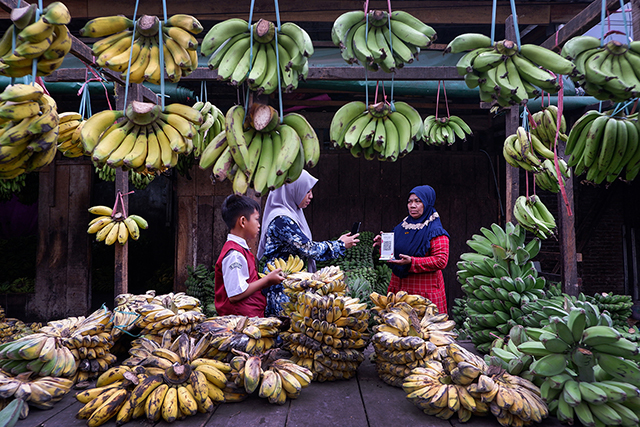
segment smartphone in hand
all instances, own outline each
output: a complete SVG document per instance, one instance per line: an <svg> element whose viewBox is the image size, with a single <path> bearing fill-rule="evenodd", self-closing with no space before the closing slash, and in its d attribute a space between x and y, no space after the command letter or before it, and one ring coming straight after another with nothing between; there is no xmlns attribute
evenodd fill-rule
<svg viewBox="0 0 640 427"><path fill-rule="evenodd" d="M354 222L354 223L352 226L350 234L353 235L358 234L360 229L361 223L360 221L356 221L358 222Z"/></svg>

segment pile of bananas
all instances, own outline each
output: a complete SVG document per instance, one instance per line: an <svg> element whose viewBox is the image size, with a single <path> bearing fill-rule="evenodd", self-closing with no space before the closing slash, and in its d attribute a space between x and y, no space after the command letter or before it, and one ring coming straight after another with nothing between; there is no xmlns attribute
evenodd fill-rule
<svg viewBox="0 0 640 427"><path fill-rule="evenodd" d="M522 343L517 348L524 353L532 355L535 359L530 368L531 373L544 380L541 386L542 398L548 402L550 410L555 413L559 420L571 424L577 419L584 425L637 425L639 421L637 415L640 404L640 369L636 362L640 351L637 344L622 337L612 326L611 318L589 302L566 298L562 307L548 306L543 311L548 317L548 324L542 327L527 327L526 332L530 340Z"/></svg>
<svg viewBox="0 0 640 427"><path fill-rule="evenodd" d="M19 319L11 318L4 318L4 312L2 312L3 316L0 322L0 343L4 343L15 340L24 336L33 334L39 330L43 325L39 323L26 324Z"/></svg>
<svg viewBox="0 0 640 427"><path fill-rule="evenodd" d="M607 311L612 319L614 327L626 329L628 328L628 320L632 315L633 311L632 308L634 304L631 295L618 295L611 293L595 293L593 303L602 311Z"/></svg>
<svg viewBox="0 0 640 427"><path fill-rule="evenodd" d="M207 148L215 137L225 130L225 115L214 105L207 101L207 102L198 101L193 105L192 109L199 111L203 118L202 124L198 127L198 131L193 138L193 153L196 158L199 158L205 155ZM206 167L212 166L212 164Z"/></svg>
<svg viewBox="0 0 640 427"><path fill-rule="evenodd" d="M154 180L156 175L151 173L147 173L143 172L141 173L134 171L129 171L128 177L129 181L135 188L139 190L143 190ZM115 182L116 173L115 169L112 168L107 165L100 167L95 167L99 179L109 182Z"/></svg>
<svg viewBox="0 0 640 427"><path fill-rule="evenodd" d="M19 419L25 419L28 415L28 404L22 399L17 398L10 401L4 399L0 399L0 421L1 425L9 426L13 426L17 423Z"/></svg>
<svg viewBox="0 0 640 427"><path fill-rule="evenodd" d="M615 102L622 102L636 97L640 91L640 75L637 70L640 65L640 42L631 42L629 46L616 40L612 40L602 45L600 39L590 36L579 36L568 40L562 48L561 55L574 63L578 72L571 77L574 82L583 87L586 93L600 100L611 100Z"/></svg>
<svg viewBox="0 0 640 427"><path fill-rule="evenodd" d="M200 307L200 301L195 298L189 296L182 292L178 292L154 297L151 301L137 308L140 317L136 323L136 326L142 329L141 335L161 335L168 330L175 334L191 332L195 327L203 321L205 317Z"/></svg>
<svg viewBox="0 0 640 427"><path fill-rule="evenodd" d="M261 19L252 25L240 18L232 18L214 25L204 38L201 48L201 55L210 56L208 63L210 69L216 69L219 79L230 82L233 86L238 86L247 81L250 89L260 94L269 94L281 88L284 92L290 92L298 87L298 81L305 79L308 73L308 58L314 51L312 41L307 32L293 22L282 23L279 30L272 22Z"/></svg>
<svg viewBox="0 0 640 427"><path fill-rule="evenodd" d="M524 196L519 196L516 200L513 212L520 226L526 230L531 232L537 237L544 240L556 234L556 222L554 217L536 194L528 197Z"/></svg>
<svg viewBox="0 0 640 427"><path fill-rule="evenodd" d="M289 315L297 310L296 306L301 296L308 292L311 292L321 296L331 295L336 296L345 296L347 292L347 285L345 281L344 273L338 266L326 266L314 273L303 271L289 274L282 282L284 292L289 298L289 302L284 304L283 308L285 315Z"/></svg>
<svg viewBox="0 0 640 427"><path fill-rule="evenodd" d="M144 294L138 295L128 293L117 295L114 300L114 307L112 319L113 327L111 333L113 340L116 341L125 331L130 332L135 328L135 323L139 316L136 311L138 307L151 302L156 296L155 291L149 290Z"/></svg>
<svg viewBox="0 0 640 427"><path fill-rule="evenodd" d="M456 137L461 140L466 140L466 136L472 134L471 128L459 117L454 115L447 117L436 118L433 114L425 118L424 123L424 140L429 145L438 146L451 145L456 141Z"/></svg>
<svg viewBox="0 0 640 427"><path fill-rule="evenodd" d="M60 151L64 156L72 158L80 157L85 154L80 137L80 133L85 122L85 121L79 113L73 112L65 112L60 114L59 115L59 130L58 137L56 142L58 151Z"/></svg>
<svg viewBox="0 0 640 427"><path fill-rule="evenodd" d="M6 201L12 199L13 195L21 192L26 185L26 177L24 173L13 178L9 179L0 179L0 201Z"/></svg>
<svg viewBox="0 0 640 427"><path fill-rule="evenodd" d="M193 149L192 139L198 132L197 126L202 123L202 114L191 107L177 103L166 105L164 109L155 104L134 101L127 106L126 111L114 110L106 110L93 115L86 122L81 131L81 137L85 151L91 155L94 164L101 166L106 164L114 168L121 167L138 171L161 172L176 165L179 154L189 154Z"/></svg>
<svg viewBox="0 0 640 427"><path fill-rule="evenodd" d="M517 347L524 342L529 341L525 329L522 325L514 325L509 332L508 337L504 338L498 338L493 342L489 354L484 355L484 359L487 365L500 367L512 375L517 375L531 381L536 379L529 370L530 366L534 360L532 355L523 353Z"/></svg>
<svg viewBox="0 0 640 427"><path fill-rule="evenodd" d="M71 377L76 373L77 364L73 354L56 336L38 332L4 344L0 345L0 367L5 372L15 375L27 372L33 372L40 376Z"/></svg>
<svg viewBox="0 0 640 427"><path fill-rule="evenodd" d="M376 292L371 293L370 298L373 303L371 311L374 316L381 316L390 310L398 304L405 303L409 305L421 319L425 316L432 316L438 314L437 306L425 297L418 295L409 295L404 291L400 291L394 294L390 292L385 295L380 295Z"/></svg>
<svg viewBox="0 0 640 427"><path fill-rule="evenodd" d="M0 372L0 398L5 401L12 399L23 401L22 413L20 417L22 419L28 416L30 406L40 409L50 409L69 392L74 383L71 379L48 376L32 378L33 372L27 371L13 377Z"/></svg>
<svg viewBox="0 0 640 427"><path fill-rule="evenodd" d="M521 305L521 309L523 313L521 324L528 327L535 327L535 328L549 324L549 316L556 314L555 309L559 309L563 310L565 298L570 298L575 304L579 298L580 301L587 301L583 293L579 297L569 296L560 292L556 295L551 293L554 286L550 285L550 289L547 293L547 297L533 301L529 301ZM553 307L551 308L547 308L545 312L545 307Z"/></svg>
<svg viewBox="0 0 640 427"><path fill-rule="evenodd" d="M601 113L592 109L576 121L569 134L565 150L565 155L571 155L567 164L573 168L576 176L580 175L586 170L586 180L595 184L599 184L604 182L611 183L619 176L623 176L626 181L633 181L640 171L640 144L637 115L629 116L612 116L611 112Z"/></svg>
<svg viewBox="0 0 640 427"><path fill-rule="evenodd" d="M90 426L99 426L115 416L117 425L121 425L135 418L146 417L149 421L156 422L162 418L167 422L172 422L179 418L212 411L215 404L225 400L223 390L228 382L225 374L231 372L231 366L226 363L201 357L208 346L208 337L204 337L197 341L182 334L173 341L169 340L161 346L146 338L138 338L151 347L155 357L165 362L165 368L155 367L129 367L125 365L112 368L99 377L94 389L86 390L75 397L86 405L78 412L77 418L87 418Z"/></svg>
<svg viewBox="0 0 640 427"><path fill-rule="evenodd" d="M363 102L353 101L342 106L335 114L330 125L330 139L335 147L343 147L349 149L354 157L364 156L368 160L378 159L380 160L395 161L413 150L415 142L423 138L424 127L423 120L415 109L405 102L395 102L391 105L385 102L370 105L367 107Z"/></svg>
<svg viewBox="0 0 640 427"><path fill-rule="evenodd" d="M530 301L545 297L544 289L546 282L543 277L539 277L532 260L539 252L541 245L540 239L534 238L525 245L526 231L520 226L507 223L505 229L494 223L491 228L481 227L481 234L475 234L467 241L467 245L476 252L461 253L457 274L458 281L462 284L462 289L466 296L466 320L462 326L468 333L475 347L482 353L488 353L492 343L496 337L505 337L513 326L521 323L522 305Z"/></svg>
<svg viewBox="0 0 640 427"><path fill-rule="evenodd" d="M281 320L275 317L263 318L230 315L212 317L199 324L196 328L197 333L211 334L212 338L210 347L205 356L219 360L226 360L233 350L240 351L251 355L263 353L273 347L283 324Z"/></svg>
<svg viewBox="0 0 640 427"><path fill-rule="evenodd" d="M291 315L291 327L289 331L281 334L289 351L294 355L290 358L293 362L310 370L313 374L316 381L332 381L340 379L348 379L354 376L359 365L364 359L363 352L369 341L368 322L370 314L366 303L349 297L332 295L324 296L309 292L299 294L295 305L296 309Z"/></svg>
<svg viewBox="0 0 640 427"><path fill-rule="evenodd" d="M191 74L198 66L197 46L198 42L193 35L200 33L203 28L197 19L189 15L177 14L169 17L160 30L160 21L157 16L142 15L135 23L135 32L133 31L134 21L124 16L114 16L102 17L91 20L80 30L81 37L104 38L94 43L92 49L96 64L101 67L105 67L117 72L122 72L122 79L126 79L128 74L130 83L141 83L145 81L155 84L161 84L161 73L165 72L170 82L177 82L184 76ZM160 37L162 37L164 64L160 63Z"/></svg>
<svg viewBox="0 0 640 427"><path fill-rule="evenodd" d="M225 132L220 132L209 144L209 150L202 154L199 166L204 169L213 164L212 175L218 182L228 178L233 181L233 191L238 194L244 194L250 186L260 195L297 179L305 166L311 168L318 163L320 151L319 139L314 129L304 117L297 113L290 113L284 116L280 125L276 116L275 120L258 127L255 118L245 131L245 108L237 105L230 108L226 114L225 123ZM263 110L274 111L270 106L264 106ZM246 117L256 117L253 113Z"/></svg>
<svg viewBox="0 0 640 427"><path fill-rule="evenodd" d="M369 70L376 71L380 68L387 73L391 73L416 59L421 49L428 47L436 38L436 33L434 29L408 13L403 11L388 12L380 10L371 10L365 15L364 11L353 11L342 14L334 22L331 33L332 40L335 45L341 48L343 59L349 63L360 63Z"/></svg>
<svg viewBox="0 0 640 427"><path fill-rule="evenodd" d="M312 380L313 374L310 370L287 359L278 358L273 349L261 356L248 354L234 350L237 355L230 362L232 369L229 379L240 389L244 389L247 396L258 390L259 397L268 399L269 403L282 405L286 403L287 399L295 399L300 395L302 388L307 387Z"/></svg>
<svg viewBox="0 0 640 427"><path fill-rule="evenodd" d="M37 5L36 3L12 10L11 17L13 24L5 32L0 41L0 75L11 77L21 77L32 74L32 62L37 60L37 76L47 76L60 67L64 58L71 48L71 35L66 25L70 23L71 17L66 6L60 2L52 2L44 9L39 19L35 22ZM12 40L14 32L16 33L15 48L12 52Z"/></svg>
<svg viewBox="0 0 640 427"><path fill-rule="evenodd" d="M7 87L0 95L0 118L3 122L0 126L0 179L10 179L25 173L39 170L53 161L56 153L56 141L58 136L59 118L55 100L46 94L40 85L15 84Z"/></svg>
<svg viewBox="0 0 640 427"><path fill-rule="evenodd" d="M541 94L540 90L555 94L560 88L558 75L577 75L576 65L552 51L537 45L527 44L520 46L509 40L498 41L491 45L491 39L483 34L467 33L455 37L445 48L445 53L458 53L471 50L460 58L456 66L459 74L464 76L465 82L469 88L479 88L481 101L496 104L502 108L520 104Z"/></svg>
<svg viewBox="0 0 640 427"><path fill-rule="evenodd" d="M110 207L101 205L97 205L88 209L89 212L98 216L90 221L87 232L90 234L96 234L96 241L100 242L104 241L106 245L113 245L116 241L121 245L125 245L130 236L134 240L138 240L140 233L140 229L147 229L148 225L147 221L139 215L132 214L125 217L120 211L115 211Z"/></svg>

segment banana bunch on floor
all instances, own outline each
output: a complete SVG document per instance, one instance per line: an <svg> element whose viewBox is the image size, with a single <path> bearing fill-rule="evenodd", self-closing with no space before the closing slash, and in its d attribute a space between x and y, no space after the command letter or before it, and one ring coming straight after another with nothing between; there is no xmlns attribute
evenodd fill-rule
<svg viewBox="0 0 640 427"><path fill-rule="evenodd" d="M405 303L415 310L417 315L421 318L425 316L432 316L439 313L437 306L428 299L420 295L411 295L404 291L400 291L396 293L389 292L385 295L381 295L376 292L371 293L369 296L374 305L371 311L373 315L380 316L389 309L393 308L396 304Z"/></svg>
<svg viewBox="0 0 640 427"><path fill-rule="evenodd" d="M0 372L0 398L7 403L11 399L22 402L21 414L19 418L23 419L27 417L29 413L29 405L39 409L50 409L68 393L73 385L73 381L69 379L48 376L42 377L33 377L33 372L28 371L12 377L4 373Z"/></svg>
<svg viewBox="0 0 640 427"><path fill-rule="evenodd" d="M114 306L112 318L113 327L111 333L113 341L116 342L118 339L125 331L130 332L135 328L135 323L138 317L137 311L136 310L138 306L144 305L152 301L156 294L154 290L149 290L144 294L132 294L128 293L117 295L114 300Z"/></svg>
<svg viewBox="0 0 640 427"><path fill-rule="evenodd" d="M14 194L19 194L26 185L26 177L23 173L14 178L10 179L0 179L0 201L6 201L11 199Z"/></svg>
<svg viewBox="0 0 640 427"><path fill-rule="evenodd" d="M628 319L632 316L633 312L632 308L634 304L631 296L609 293L594 293L594 304L602 311L607 311L612 319L614 327L628 329Z"/></svg>
<svg viewBox="0 0 640 427"><path fill-rule="evenodd" d="M5 318L3 313L2 321L0 321L0 344L15 340L34 333L38 331L42 327L42 323L34 323L26 324L19 319L11 318Z"/></svg>
<svg viewBox="0 0 640 427"><path fill-rule="evenodd" d="M163 24L156 16L143 15L135 21L121 15L96 18L88 22L79 32L82 37L103 38L93 44L92 50L97 65L122 73L121 77L124 81L128 75L130 83L141 83L145 81L155 84L161 84L161 73L165 72L169 81L176 83L184 76L191 74L198 66L197 41L194 36L204 30L198 20L191 15L177 14L169 17ZM162 43L164 64L160 62L160 43Z"/></svg>
<svg viewBox="0 0 640 427"><path fill-rule="evenodd" d="M412 15L403 11L388 12L380 10L370 10L366 16L364 11L353 11L344 13L337 18L332 27L331 35L333 43L341 49L343 59L348 63L358 63L375 72L380 68L387 73L391 73L416 59L421 49L429 47L436 38L435 30Z"/></svg>
<svg viewBox="0 0 640 427"><path fill-rule="evenodd" d="M330 125L330 139L335 147L343 147L349 149L354 157L364 156L367 160L379 159L380 160L395 161L413 150L415 141L422 139L424 135L424 127L423 120L415 109L405 102L395 102L391 104L383 102L366 106L363 102L353 101L342 106L335 114Z"/></svg>
<svg viewBox="0 0 640 427"><path fill-rule="evenodd" d="M231 18L214 25L204 38L201 48L201 55L210 56L208 62L209 68L217 70L218 78L229 82L234 86L238 86L247 81L249 88L259 94L269 94L281 88L285 93L297 89L299 80L305 80L309 69L308 58L314 51L312 41L307 32L296 24L291 22L282 23L279 30L273 22L262 19L251 25L241 18Z"/></svg>
<svg viewBox="0 0 640 427"><path fill-rule="evenodd" d="M638 425L638 410L640 406L640 369L637 362L640 351L637 344L625 339L613 328L611 318L589 302L566 298L561 306L548 305L543 309L548 321L543 327L526 327L526 332L530 340L519 345L518 349L524 353L532 355L535 359L530 368L531 373L544 380L540 388L542 397L549 405L550 411L555 412L559 420L571 424L577 419L584 425L604 426L623 425Z"/></svg>
<svg viewBox="0 0 640 427"><path fill-rule="evenodd" d="M611 183L619 176L627 181L633 181L640 171L640 147L639 130L637 122L637 115L629 116L612 116L610 112L600 113L592 109L576 121L569 134L564 154L571 156L567 162L570 167L574 167L575 176L579 176L586 171L586 181L596 184L600 184L604 182Z"/></svg>
<svg viewBox="0 0 640 427"><path fill-rule="evenodd" d="M200 306L200 301L182 292L171 293L154 297L149 303L138 307L137 312L141 315L135 325L142 329L141 335L162 335L165 331L170 330L174 333L178 334L183 332L188 333L192 330L205 319Z"/></svg>
<svg viewBox="0 0 640 427"><path fill-rule="evenodd" d="M79 113L73 112L65 112L59 114L59 130L58 137L56 142L57 148L64 156L72 158L79 157L85 155L84 150L80 136L81 131L85 121Z"/></svg>
<svg viewBox="0 0 640 427"><path fill-rule="evenodd" d="M368 322L370 314L365 303L355 298L331 295L323 297L310 291L299 295L295 305L296 309L291 315L291 326L289 331L281 334L288 350L294 355L290 358L293 362L310 370L313 374L316 381L332 381L351 378L355 375L357 368L364 358L363 352L369 341Z"/></svg>
<svg viewBox="0 0 640 427"><path fill-rule="evenodd" d="M56 153L56 143L59 127L59 118L55 100L46 94L40 85L15 84L6 87L0 95L0 165L0 179L10 179L25 173L39 170L53 161Z"/></svg>
<svg viewBox="0 0 640 427"><path fill-rule="evenodd" d="M234 350L236 356L231 360L230 364L233 369L230 375L230 380L239 388L244 389L247 396L258 390L259 397L268 399L269 403L281 405L286 404L287 398L292 399L299 397L301 390L309 385L313 377L313 373L308 369L298 365L290 360L276 357L279 350L275 349L261 356L247 354L240 351Z"/></svg>
<svg viewBox="0 0 640 427"><path fill-rule="evenodd" d="M283 322L275 317L262 318L231 315L219 316L209 318L196 326L196 332L204 334L212 334L212 342L205 356L219 360L226 360L233 350L240 351L251 355L261 354L274 347L279 333L283 326Z"/></svg>
<svg viewBox="0 0 640 427"><path fill-rule="evenodd" d="M579 36L568 40L562 48L561 55L575 64L578 73L570 77L574 82L585 89L586 93L600 100L611 100L615 102L622 102L636 97L640 91L640 73L637 69L640 65L640 42L631 42L628 46L616 40L612 40L602 45L600 39L592 36Z"/></svg>
<svg viewBox="0 0 640 427"><path fill-rule="evenodd" d="M198 131L196 127L202 123L202 114L191 107L177 103L165 105L164 110L157 104L132 101L124 111L116 110L106 110L95 114L87 119L80 133L85 152L90 154L95 165L107 165L113 168L121 167L137 171L161 172L176 165L179 154L189 154L193 149L192 139Z"/></svg>
<svg viewBox="0 0 640 427"><path fill-rule="evenodd" d="M0 345L0 367L5 372L15 375L27 372L33 372L39 376L72 377L76 372L77 364L73 354L55 335L38 332Z"/></svg>
<svg viewBox="0 0 640 427"><path fill-rule="evenodd" d="M198 127L198 131L193 138L193 153L196 158L200 158L215 137L225 130L225 115L214 105L207 101L207 102L198 101L193 105L192 109L199 111L203 118L202 124Z"/></svg>
<svg viewBox="0 0 640 427"><path fill-rule="evenodd" d="M148 225L147 221L139 215L132 214L125 217L120 211L114 211L111 207L100 205L89 208L89 212L98 216L89 222L88 230L88 234L95 234L97 242L104 241L106 245L113 245L116 241L121 245L126 244L130 236L134 240L138 240L140 233L140 229L147 229Z"/></svg>
<svg viewBox="0 0 640 427"><path fill-rule="evenodd" d="M501 107L509 107L521 104L528 99L538 96L541 92L555 93L560 90L558 75L577 75L576 65L551 50L533 44L525 44L521 46L510 40L497 41L492 46L490 38L482 34L466 33L455 37L446 47L444 53L456 53L470 51L461 57L456 66L459 74L463 76L468 87L479 89L481 101L496 104Z"/></svg>
<svg viewBox="0 0 640 427"><path fill-rule="evenodd" d="M155 178L155 174L147 173L143 172L141 173L134 171L129 171L128 177L129 181L136 189L140 190L144 190ZM98 178L104 181L111 182L115 182L116 173L115 169L108 166L109 165L105 165L101 167L95 167L95 170L98 175Z"/></svg>
<svg viewBox="0 0 640 427"><path fill-rule="evenodd" d="M497 224L492 224L491 228L481 227L481 234L475 234L466 243L474 252L462 253L457 264L457 278L466 296L466 321L462 326L468 333L475 347L482 353L488 353L495 338L506 336L514 325L521 323L522 305L546 296L544 289L546 284L545 278L539 276L532 260L539 252L542 243L537 237L525 244L526 232L521 226L508 223L504 229Z"/></svg>
<svg viewBox="0 0 640 427"><path fill-rule="evenodd" d="M304 262L298 255L292 256L294 255L290 254L286 261L284 259L278 258L274 259L272 263L267 263L266 266L269 271L273 271L276 269L281 269L281 274L286 277L291 274L301 272L304 268Z"/></svg>
<svg viewBox="0 0 640 427"><path fill-rule="evenodd" d="M530 381L534 381L536 377L528 370L534 359L532 355L524 353L518 349L518 345L529 340L526 334L525 328L521 325L514 325L509 332L508 337L504 338L498 338L493 342L489 353L483 357L488 366L495 366L503 369L512 375L517 375Z"/></svg>
<svg viewBox="0 0 640 427"><path fill-rule="evenodd" d="M32 66L34 59L37 63L37 76L47 76L60 67L66 54L70 51L72 42L70 33L66 25L70 23L71 17L66 6L60 2L53 2L43 9L38 20L36 22L36 3L11 10L11 19L13 23L5 32L0 41L0 75L11 77L21 77L32 74L33 70ZM15 32L15 49L12 50L13 36Z"/></svg>
<svg viewBox="0 0 640 427"><path fill-rule="evenodd" d="M243 106L237 105L230 108L225 117L225 131L215 136L200 158L200 167L204 169L212 166L212 174L217 181L232 180L233 190L236 194L245 194L249 186L253 188L258 196L297 179L305 166L311 168L315 166L319 160L320 148L318 136L305 117L297 113L289 113L283 117L280 124L276 110L267 105L253 104L245 118L245 110Z"/></svg>
<svg viewBox="0 0 640 427"><path fill-rule="evenodd" d="M539 238L545 240L556 234L557 225L554 217L538 196L535 194L529 197L523 196L519 196L516 200L513 212L516 219L521 227L532 233Z"/></svg>
<svg viewBox="0 0 640 427"><path fill-rule="evenodd" d="M466 140L466 136L472 134L471 128L459 117L454 115L447 117L436 118L433 114L425 118L423 136L427 145L438 146L451 145L456 141L456 137L461 140Z"/></svg>
<svg viewBox="0 0 640 427"><path fill-rule="evenodd" d="M297 310L296 305L299 301L299 297L308 292L311 292L321 296L332 295L335 297L340 296L346 296L348 290L344 272L338 266L326 266L314 273L303 271L289 274L282 282L284 292L289 298L289 302L284 304L283 309L285 315L289 315Z"/></svg>

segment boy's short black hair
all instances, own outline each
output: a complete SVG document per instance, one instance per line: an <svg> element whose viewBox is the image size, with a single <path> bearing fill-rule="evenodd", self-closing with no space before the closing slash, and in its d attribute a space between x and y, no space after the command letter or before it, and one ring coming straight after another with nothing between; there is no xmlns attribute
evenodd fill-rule
<svg viewBox="0 0 640 427"><path fill-rule="evenodd" d="M238 218L244 216L248 219L256 210L259 214L261 210L259 202L249 197L241 195L232 194L226 198L223 202L221 210L222 210L222 218L230 230L234 228Z"/></svg>

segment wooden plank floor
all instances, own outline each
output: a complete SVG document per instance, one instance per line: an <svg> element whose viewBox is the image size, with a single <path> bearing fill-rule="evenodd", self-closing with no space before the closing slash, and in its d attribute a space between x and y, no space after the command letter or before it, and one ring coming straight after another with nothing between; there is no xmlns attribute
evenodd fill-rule
<svg viewBox="0 0 640 427"><path fill-rule="evenodd" d="M422 411L407 400L402 389L390 386L378 378L373 364L367 357L359 367L356 377L345 381L319 383L315 382L304 388L298 399L290 400L283 406L274 405L254 394L244 401L237 403L221 404L210 414L200 414L170 424L163 421L155 423L142 419L133 420L125 425L132 427L230 427L249 426L272 427L321 427L329 426L360 427L416 426L429 427L444 427L472 425L476 427L498 427L499 423L492 417L473 417L468 423L460 423L455 416L448 421L425 415ZM32 409L28 418L17 423L16 427L79 427L86 426L86 421L76 419L75 415L82 406L73 396L77 392L73 390L52 409L47 411ZM558 427L562 425L554 418L550 418L537 425L545 427ZM107 427L115 427L115 421L111 421L103 425Z"/></svg>

